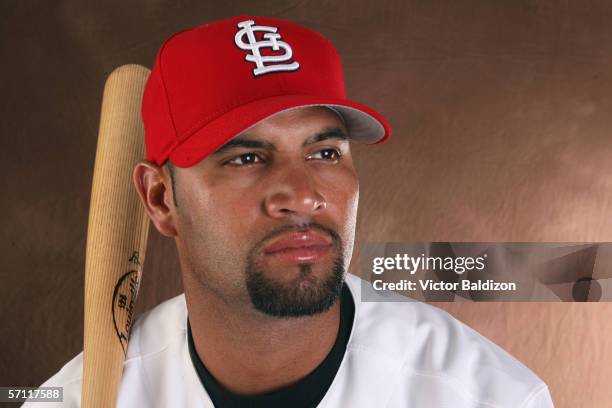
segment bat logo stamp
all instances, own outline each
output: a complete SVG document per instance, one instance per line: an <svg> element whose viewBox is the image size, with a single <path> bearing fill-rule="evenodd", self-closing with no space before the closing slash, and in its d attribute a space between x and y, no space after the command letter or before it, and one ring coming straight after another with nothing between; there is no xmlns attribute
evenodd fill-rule
<svg viewBox="0 0 612 408"><path fill-rule="evenodd" d="M138 252L134 251L128 262L134 264L135 268L128 271L120 277L113 291L112 304L112 309L113 323L119 340L122 346L125 355L127 352L127 348L129 337L134 320L134 311L140 283L139 272L138 268L141 264L139 257Z"/></svg>
<svg viewBox="0 0 612 408"><path fill-rule="evenodd" d="M278 32L278 28L276 27L255 25L254 20L246 20L237 24L238 28L242 28L236 34L234 38L235 43L239 48L250 52L245 58L245 60L253 63L257 66L253 69L253 74L256 76L273 72L286 71L295 71L300 67L297 61L290 62L293 56L293 52L289 44L280 40L281 36ZM267 55L262 55L262 50L267 48L275 52L283 50L283 54ZM257 40L256 32L266 32L263 35L263 40Z"/></svg>

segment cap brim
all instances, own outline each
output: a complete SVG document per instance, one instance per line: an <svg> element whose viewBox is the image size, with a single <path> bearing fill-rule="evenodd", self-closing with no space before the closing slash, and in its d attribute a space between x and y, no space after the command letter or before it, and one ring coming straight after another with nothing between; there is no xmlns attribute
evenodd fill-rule
<svg viewBox="0 0 612 408"><path fill-rule="evenodd" d="M369 144L381 143L390 138L391 134L391 128L386 119L375 111L363 105L347 100L316 97L304 95L285 95L254 101L240 106L214 119L203 126L185 135L171 153L169 157L172 163L179 167L190 167L218 149L229 140L245 131L259 122L277 113L293 108L313 106L324 106L332 108L338 112L344 120L350 139Z"/></svg>

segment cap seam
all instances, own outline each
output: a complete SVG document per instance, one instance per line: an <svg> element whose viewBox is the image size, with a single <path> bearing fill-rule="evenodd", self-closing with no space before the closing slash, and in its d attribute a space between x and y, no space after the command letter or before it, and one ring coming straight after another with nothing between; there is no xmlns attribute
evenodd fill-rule
<svg viewBox="0 0 612 408"><path fill-rule="evenodd" d="M179 134L178 133L168 92L164 76L163 61L163 54L168 43L172 39L180 34L193 29L191 28L187 28L171 35L162 45L159 52L159 63L160 79L164 93L172 127L174 132L174 136L173 140L166 144L166 147L162 150L168 152L176 145L179 138ZM167 156L166 159L169 157L169 153L162 155L162 157Z"/></svg>

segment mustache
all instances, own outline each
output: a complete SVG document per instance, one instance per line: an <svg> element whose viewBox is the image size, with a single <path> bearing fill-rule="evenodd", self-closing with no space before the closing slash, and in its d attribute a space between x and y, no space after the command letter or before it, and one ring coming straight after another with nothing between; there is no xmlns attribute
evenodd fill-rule
<svg viewBox="0 0 612 408"><path fill-rule="evenodd" d="M315 230L321 233L327 234L331 237L333 245L340 247L342 242L340 235L333 229L317 222L305 222L307 223L294 224L290 224L279 227L266 234L263 238L261 238L256 246L261 247L269 240L274 238L279 235L289 232L304 232L308 230Z"/></svg>

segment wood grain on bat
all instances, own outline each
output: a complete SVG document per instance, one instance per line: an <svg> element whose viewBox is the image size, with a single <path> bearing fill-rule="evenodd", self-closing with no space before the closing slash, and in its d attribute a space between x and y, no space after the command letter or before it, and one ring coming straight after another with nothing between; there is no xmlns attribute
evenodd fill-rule
<svg viewBox="0 0 612 408"><path fill-rule="evenodd" d="M148 233L149 222L132 183L132 173L135 163L145 157L144 130L140 114L143 89L149 74L149 69L138 65L125 65L114 70L106 81L103 97L91 195L87 241L85 275L85 305L82 407L115 407L130 330L133 323L135 304L142 273Z"/></svg>

